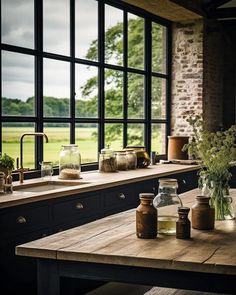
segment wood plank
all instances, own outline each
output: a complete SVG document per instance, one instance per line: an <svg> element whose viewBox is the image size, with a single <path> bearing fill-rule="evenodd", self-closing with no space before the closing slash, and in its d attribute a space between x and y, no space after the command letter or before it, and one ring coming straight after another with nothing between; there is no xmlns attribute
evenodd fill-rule
<svg viewBox="0 0 236 295"><path fill-rule="evenodd" d="M135 209L110 216L42 239L22 245L17 247L17 254L22 255L74 261L84 261L114 264L119 265L141 266L153 268L158 268L206 272L211 273L233 274L236 275L236 220L222 221L216 221L215 226L215 230L209 231L191 230L191 239L187 240L176 239L175 236L158 235L156 239L140 239L136 237L136 232ZM183 194L182 199L191 206L193 203L198 190L194 190ZM231 194L236 205L236 190L231 190ZM160 212L168 209L164 208Z"/></svg>

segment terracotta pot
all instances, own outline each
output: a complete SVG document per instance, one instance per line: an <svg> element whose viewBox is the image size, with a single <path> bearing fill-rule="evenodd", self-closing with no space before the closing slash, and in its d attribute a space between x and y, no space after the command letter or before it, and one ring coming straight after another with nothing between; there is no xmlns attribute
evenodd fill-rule
<svg viewBox="0 0 236 295"><path fill-rule="evenodd" d="M189 137L187 136L168 136L168 160L172 160L176 159L181 160L186 160L188 159L188 155L187 151L182 151L183 146L188 143Z"/></svg>

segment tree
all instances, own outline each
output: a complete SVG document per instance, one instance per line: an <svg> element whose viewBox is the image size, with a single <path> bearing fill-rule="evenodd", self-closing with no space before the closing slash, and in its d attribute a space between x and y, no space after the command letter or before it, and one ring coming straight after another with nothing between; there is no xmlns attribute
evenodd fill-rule
<svg viewBox="0 0 236 295"><path fill-rule="evenodd" d="M122 72L116 70L106 69L105 74L105 118L123 118L123 83ZM141 17L134 19L130 19L128 23L128 66L140 69L144 69L144 21ZM144 76L132 73L128 73L128 118L144 118ZM109 28L105 33L105 62L114 61L118 66L123 64L123 23L118 23L114 26ZM153 27L153 40L155 44L152 55L153 69L156 70L160 69L162 64L163 39L162 26L155 24ZM106 143L111 143L115 140L119 139L122 134L122 124L109 124L105 131ZM141 129L132 124L128 133L129 139L129 143L138 144L143 144L143 135ZM94 40L91 45L85 57L92 60L97 59L97 50L98 40ZM82 94L91 93L96 81L95 79L89 79L82 88L83 89ZM161 88L160 83L154 83L153 85L152 92L155 97L161 97ZM155 114L159 115L161 107L160 98L155 105ZM94 104L97 100L97 97L90 97L90 101Z"/></svg>

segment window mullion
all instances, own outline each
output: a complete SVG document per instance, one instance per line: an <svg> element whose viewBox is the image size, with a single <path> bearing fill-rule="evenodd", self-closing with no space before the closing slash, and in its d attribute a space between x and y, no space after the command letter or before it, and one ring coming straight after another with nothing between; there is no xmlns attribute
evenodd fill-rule
<svg viewBox="0 0 236 295"><path fill-rule="evenodd" d="M103 2L99 0L98 5L98 59L100 63L98 81L98 85L99 89L98 94L98 105L99 111L98 109L99 117L98 139L98 148L99 152L104 146L105 138L105 128L104 124L105 108L105 100L104 87L105 79L104 75L105 69L104 63L105 57L105 24L105 7Z"/></svg>
<svg viewBox="0 0 236 295"><path fill-rule="evenodd" d="M70 115L71 119L70 130L70 141L71 143L75 143L75 106L76 106L75 99L75 0L71 0L70 3L70 52L71 56L70 69Z"/></svg>
<svg viewBox="0 0 236 295"><path fill-rule="evenodd" d="M151 149L151 60L151 56L152 50L151 52L152 40L151 25L151 21L147 19L145 19L145 69L146 73L145 80L145 92L144 90L145 96L145 122L146 120L145 127L145 145L148 152L150 155Z"/></svg>

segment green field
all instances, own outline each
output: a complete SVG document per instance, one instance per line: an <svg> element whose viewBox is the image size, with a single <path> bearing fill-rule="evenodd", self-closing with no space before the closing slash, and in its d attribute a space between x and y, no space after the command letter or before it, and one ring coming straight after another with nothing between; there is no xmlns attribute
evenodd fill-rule
<svg viewBox="0 0 236 295"><path fill-rule="evenodd" d="M44 132L48 135L49 141L48 143L44 143L44 160L53 162L54 166L58 165L59 161L59 155L62 145L69 144L69 128L65 127L45 127ZM94 162L97 161L97 155L98 155L96 135L97 129L96 127L92 128L76 128L76 145L77 143L81 154L82 163ZM33 127L3 127L2 140L2 147L4 152L16 159L20 154L20 138L23 133L30 132L34 132ZM30 168L34 168L34 136L24 136L23 152L24 162L24 167ZM161 151L161 144L160 135L158 132L154 132L151 140L157 144L152 146L156 147L156 151ZM115 150L120 149L121 140L117 140L112 142L112 148Z"/></svg>
<svg viewBox="0 0 236 295"><path fill-rule="evenodd" d="M49 142L44 144L44 161L52 161L54 165L58 165L59 161L59 155L62 145L69 144L69 128L51 127L47 127L43 130L48 136ZM91 133L96 132L96 128L76 128L76 143L78 144L81 155L82 161L83 163L97 161L97 142L95 138ZM23 133L29 132L33 132L33 129L29 127L4 127L3 130L2 139L3 151L11 156L16 159L20 154L20 138ZM24 167L34 168L34 136L26 136L23 141L24 141L23 147Z"/></svg>

